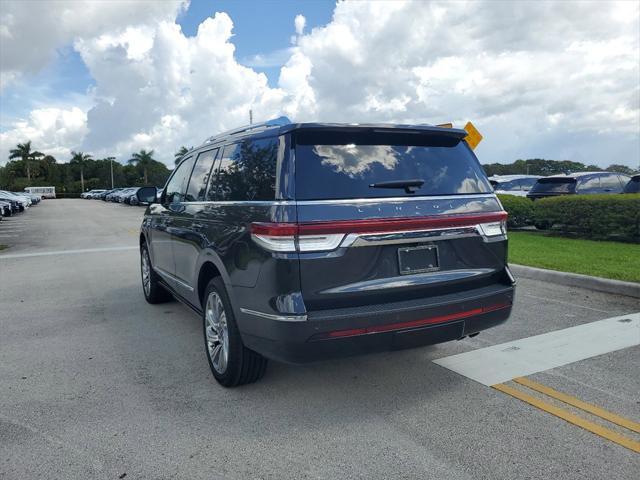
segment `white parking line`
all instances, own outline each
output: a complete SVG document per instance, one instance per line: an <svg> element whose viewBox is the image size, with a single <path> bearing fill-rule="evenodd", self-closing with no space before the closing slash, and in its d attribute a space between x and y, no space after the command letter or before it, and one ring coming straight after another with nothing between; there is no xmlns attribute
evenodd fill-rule
<svg viewBox="0 0 640 480"><path fill-rule="evenodd" d="M117 246L115 247L109 247L85 249L81 249L57 251L31 253L17 254L6 254L4 255L0 254L0 260L5 259L36 257L58 255L82 254L85 253L94 253L118 251L134 250L138 250L139 246Z"/></svg>
<svg viewBox="0 0 640 480"><path fill-rule="evenodd" d="M640 345L640 312L589 323L476 350L435 360L435 363L485 385L489 386L505 382L518 377L522 377L621 349Z"/></svg>
<svg viewBox="0 0 640 480"><path fill-rule="evenodd" d="M579 308L594 311L601 313L609 313L609 311L595 308L582 305L574 303L550 298L546 297L542 297L528 294L523 295L529 298L533 298L538 300L542 300L546 302L552 302L572 307L573 308Z"/></svg>

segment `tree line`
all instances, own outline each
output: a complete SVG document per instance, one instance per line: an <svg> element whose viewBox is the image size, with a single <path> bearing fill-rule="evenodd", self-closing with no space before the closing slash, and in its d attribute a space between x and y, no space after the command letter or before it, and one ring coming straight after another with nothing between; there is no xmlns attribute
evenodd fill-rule
<svg viewBox="0 0 640 480"><path fill-rule="evenodd" d="M153 158L154 150L143 150L133 153L126 164L115 161L115 157L96 158L84 152L71 151L71 157L67 163L60 163L52 156L32 148L31 141L27 141L10 150L8 163L4 166L0 166L0 188L13 191L22 191L29 186L55 186L57 192L75 194L95 188L111 188L112 180L114 187L155 185L163 186L171 171L164 164ZM509 164L494 163L482 165L488 176L513 174L550 175L586 171L606 171L630 174L638 173L631 168L624 165L613 164L605 169L592 165L566 160L519 159ZM183 145L174 155L176 165L189 150Z"/></svg>
<svg viewBox="0 0 640 480"><path fill-rule="evenodd" d="M56 192L72 194L98 188L111 188L113 178L113 187L156 185L164 185L171 171L162 163L153 158L154 150L141 150L132 154L126 164L115 161L115 157L95 158L89 153L72 151L67 163L60 163L52 156L33 149L31 140L17 145L9 153L9 162L4 166L0 166L0 188L13 191L22 191L29 186L56 186Z"/></svg>
<svg viewBox="0 0 640 480"><path fill-rule="evenodd" d="M482 165L485 171L488 176L499 175L521 174L538 175L545 176L559 174L564 174L585 171L604 171L620 173L632 175L639 172L627 166L618 164L612 164L605 169L594 165L586 165L582 163L566 160L555 160L537 159L519 159L512 163L508 164L495 163Z"/></svg>

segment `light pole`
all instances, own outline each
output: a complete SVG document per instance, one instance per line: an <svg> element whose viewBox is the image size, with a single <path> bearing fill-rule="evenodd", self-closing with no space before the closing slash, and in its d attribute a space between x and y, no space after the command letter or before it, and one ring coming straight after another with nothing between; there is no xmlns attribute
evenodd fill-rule
<svg viewBox="0 0 640 480"><path fill-rule="evenodd" d="M113 168L113 159L114 161L115 157L108 157L108 158L110 161L110 166L111 184L111 189L114 189L114 185Z"/></svg>

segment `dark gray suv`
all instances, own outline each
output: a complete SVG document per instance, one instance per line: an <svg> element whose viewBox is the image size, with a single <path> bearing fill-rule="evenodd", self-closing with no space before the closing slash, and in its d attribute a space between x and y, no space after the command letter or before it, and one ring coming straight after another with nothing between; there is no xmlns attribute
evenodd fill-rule
<svg viewBox="0 0 640 480"><path fill-rule="evenodd" d="M280 120L245 127L211 138L186 154L160 193L154 188L143 188L137 194L139 201L149 203L140 233L142 283L146 300L154 304L175 297L202 316L206 356L216 380L226 387L255 381L264 375L267 359L297 363L341 356L413 347L459 339L504 322L511 312L515 284L507 266L506 216L471 148L464 142L465 130L429 126L296 123Z"/></svg>

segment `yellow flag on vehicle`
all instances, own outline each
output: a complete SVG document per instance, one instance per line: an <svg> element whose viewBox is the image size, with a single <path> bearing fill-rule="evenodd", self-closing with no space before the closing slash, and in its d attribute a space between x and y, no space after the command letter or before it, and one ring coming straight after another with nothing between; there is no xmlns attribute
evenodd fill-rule
<svg viewBox="0 0 640 480"><path fill-rule="evenodd" d="M469 121L464 127L464 129L467 133L467 135L464 139L472 150L474 150L483 138L483 137L473 124Z"/></svg>

